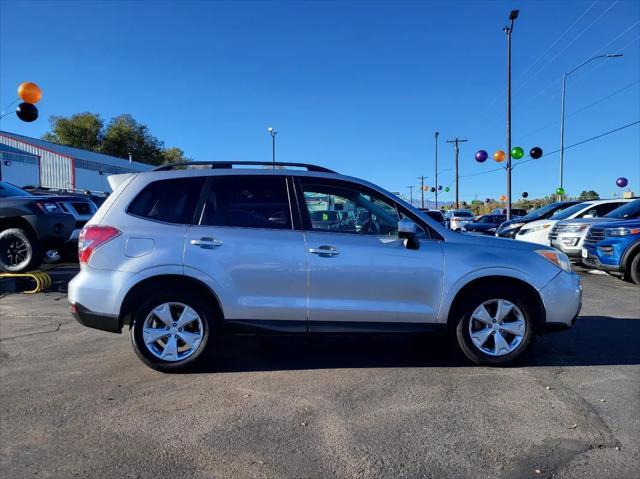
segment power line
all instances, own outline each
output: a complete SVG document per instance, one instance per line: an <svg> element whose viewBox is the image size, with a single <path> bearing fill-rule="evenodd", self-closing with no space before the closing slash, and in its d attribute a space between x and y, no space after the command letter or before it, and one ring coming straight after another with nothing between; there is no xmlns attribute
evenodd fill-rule
<svg viewBox="0 0 640 479"><path fill-rule="evenodd" d="M625 91L639 83L640 83L640 79L639 79L589 104L572 112L566 116L567 118L572 117L579 113L588 109L612 97ZM549 123L544 126L518 137L521 140L548 128L559 123L561 121L557 120L556 121Z"/></svg>
<svg viewBox="0 0 640 479"><path fill-rule="evenodd" d="M594 20L581 32L577 35L569 42L558 52L533 74L527 78L524 82L519 85L518 90L521 90L523 87L525 85L538 75L545 67L556 59L574 43L616 5L619 1L615 1L606 9Z"/></svg>
<svg viewBox="0 0 640 479"><path fill-rule="evenodd" d="M640 123L640 120L633 122L628 124L606 132L570 145L564 147L564 151L565 150L590 142L608 135L622 130L638 124ZM490 173L497 171L504 170L504 167L500 167L482 172L475 173L466 175L460 175L460 177L466 177L477 176ZM541 158L552 155L557 153L561 150L559 149L543 154ZM529 159L518 162L518 166L519 165L533 161L538 161L533 159Z"/></svg>

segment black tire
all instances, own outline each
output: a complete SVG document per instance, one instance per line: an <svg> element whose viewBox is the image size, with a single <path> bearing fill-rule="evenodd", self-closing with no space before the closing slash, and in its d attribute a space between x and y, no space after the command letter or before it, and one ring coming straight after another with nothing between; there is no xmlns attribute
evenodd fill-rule
<svg viewBox="0 0 640 479"><path fill-rule="evenodd" d="M455 331L458 344L465 356L477 364L495 366L510 365L525 354L531 345L536 332L537 319L535 315L536 308L532 306L533 302L524 292L516 288L501 287L496 291L491 287L477 289L464 298L461 307L457 309L459 315ZM472 320L471 317L476 308L486 302L495 299L502 299L514 304L521 312L526 326L525 333L516 348L509 353L501 356L493 356L482 351L472 340L469 325ZM516 338L505 333L506 338ZM498 324L494 325L499 328Z"/></svg>
<svg viewBox="0 0 640 479"><path fill-rule="evenodd" d="M169 372L184 370L195 365L197 361L205 356L206 351L212 342L211 338L214 334L214 326L216 321L214 309L208 305L206 300L196 293L185 288L174 287L151 293L141 298L142 302L132 315L133 324L131 330L131 338L134 349L138 357L148 366L158 371ZM143 331L145 321L155 308L166 303L181 303L188 306L194 310L200 318L202 327L202 338L196 350L184 359L174 360L165 360L156 356L144 342ZM157 351L163 343L153 343L150 347ZM186 347L186 343L180 337L176 341ZM176 338L181 334L176 331Z"/></svg>
<svg viewBox="0 0 640 479"><path fill-rule="evenodd" d="M37 268L42 263L44 252L39 241L31 231L21 228L8 228L0 232L0 270L12 273L19 273L31 271Z"/></svg>
<svg viewBox="0 0 640 479"><path fill-rule="evenodd" d="M635 256L629 264L628 277L631 281L637 285L640 285L640 252L637 252Z"/></svg>

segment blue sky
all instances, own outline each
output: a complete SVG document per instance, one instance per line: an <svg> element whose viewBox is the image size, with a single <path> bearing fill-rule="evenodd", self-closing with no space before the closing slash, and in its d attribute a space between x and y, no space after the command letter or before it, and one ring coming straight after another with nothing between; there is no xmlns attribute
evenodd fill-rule
<svg viewBox="0 0 640 479"><path fill-rule="evenodd" d="M640 119L640 5L639 1L403 2L53 2L5 1L0 2L0 107L13 101L18 83L33 80L44 89L40 120L26 125L11 115L0 123L2 129L37 137L48 130L47 116L92 111L106 118L129 112L169 146L178 146L196 160L271 160L270 140L266 127L273 126L278 132L278 160L317 163L406 194L419 175L428 176L427 185L434 185L434 131L440 131L440 184L453 187L453 147L444 142L457 136L470 140L461 146L460 191L462 199L497 197L505 192L505 171L483 173L498 166L492 161L475 163L474 151L505 149L506 40L502 30L511 8L521 9L513 35L513 144L528 149L538 145L548 152L558 149L561 76L593 54L623 52L624 58L594 61L568 78L566 146ZM565 188L571 196L592 188L604 196L616 191L615 178L625 175L636 193L640 192L640 129L639 125L565 151ZM527 190L532 197L550 194L558 185L558 154L517 166L513 173L514 198ZM453 199L453 190L443 199Z"/></svg>

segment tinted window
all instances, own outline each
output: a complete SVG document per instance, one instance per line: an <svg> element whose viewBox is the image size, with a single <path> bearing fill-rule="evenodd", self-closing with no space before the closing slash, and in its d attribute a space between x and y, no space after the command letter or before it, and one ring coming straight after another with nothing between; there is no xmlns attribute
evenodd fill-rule
<svg viewBox="0 0 640 479"><path fill-rule="evenodd" d="M605 216L607 217L619 219L633 219L640 218L640 200L635 200L625 204L612 211Z"/></svg>
<svg viewBox="0 0 640 479"><path fill-rule="evenodd" d="M32 196L30 193L9 183L4 182L0 182L0 197L5 197L28 196Z"/></svg>
<svg viewBox="0 0 640 479"><path fill-rule="evenodd" d="M141 191L128 208L128 213L138 216L169 223L184 224L192 224L198 202L204 183L204 178L199 178L181 178L155 181L151 183Z"/></svg>
<svg viewBox="0 0 640 479"><path fill-rule="evenodd" d="M571 206L577 204L574 202L572 203L554 203L544 206L533 211L529 213L521 219L529 221L550 217L548 216L555 211L561 211Z"/></svg>
<svg viewBox="0 0 640 479"><path fill-rule="evenodd" d="M452 216L457 217L473 217L473 215L471 212L462 210L458 210L453 212Z"/></svg>
<svg viewBox="0 0 640 479"><path fill-rule="evenodd" d="M292 229L291 214L287 191L286 178L282 176L261 176L239 175L237 176L224 176L214 177L210 194L205 206L202 225L279 229Z"/></svg>

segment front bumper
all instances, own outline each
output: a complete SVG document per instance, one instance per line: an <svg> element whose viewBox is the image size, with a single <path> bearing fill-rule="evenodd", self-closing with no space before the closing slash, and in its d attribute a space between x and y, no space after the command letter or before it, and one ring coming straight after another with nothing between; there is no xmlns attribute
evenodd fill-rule
<svg viewBox="0 0 640 479"><path fill-rule="evenodd" d="M562 271L540 290L540 294L546 311L546 329L556 329L567 328L573 326L580 311L582 304L582 287L580 277L575 273L570 273Z"/></svg>
<svg viewBox="0 0 640 479"><path fill-rule="evenodd" d="M556 237L550 241L551 246L561 251L570 257L581 257L582 241L585 235L579 236L579 233L558 233Z"/></svg>
<svg viewBox="0 0 640 479"><path fill-rule="evenodd" d="M43 214L41 215L27 215L23 217L32 227L40 241L47 246L54 246L63 244L70 236L74 228L75 220L72 215L66 214Z"/></svg>

